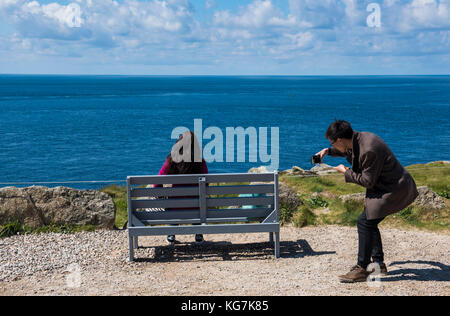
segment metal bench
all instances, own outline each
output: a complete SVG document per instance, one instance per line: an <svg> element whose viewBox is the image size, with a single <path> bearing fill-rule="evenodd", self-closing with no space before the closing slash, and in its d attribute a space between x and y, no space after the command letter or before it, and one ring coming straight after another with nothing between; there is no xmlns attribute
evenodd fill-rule
<svg viewBox="0 0 450 316"><path fill-rule="evenodd" d="M259 233L268 232L270 241L274 246L276 259L280 257L279 235L280 229L278 209L278 172L273 173L253 174L210 174L188 175L148 176L131 176L127 178L128 206L128 224L130 261L134 261L134 249L138 248L138 237L143 236L199 234L250 233ZM166 184L179 185L174 187L147 187L154 184L162 185ZM172 224L196 224L198 225L169 226ZM154 208L164 209L164 211L147 211ZM242 195L252 194L252 197L238 197ZM232 183L250 183L237 185Z"/></svg>

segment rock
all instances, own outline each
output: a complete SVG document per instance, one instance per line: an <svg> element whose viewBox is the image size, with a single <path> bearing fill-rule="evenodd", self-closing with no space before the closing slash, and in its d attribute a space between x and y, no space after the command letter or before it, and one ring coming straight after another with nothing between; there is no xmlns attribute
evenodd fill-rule
<svg viewBox="0 0 450 316"><path fill-rule="evenodd" d="M435 162L430 162L425 165L433 164L437 164L438 163L446 165L446 164L450 164L450 161L433 161Z"/></svg>
<svg viewBox="0 0 450 316"><path fill-rule="evenodd" d="M339 198L342 202L346 203L344 202L351 200L360 202L364 202L365 197L365 193L354 193L356 194L351 194L339 196Z"/></svg>
<svg viewBox="0 0 450 316"><path fill-rule="evenodd" d="M311 171L305 170L297 166L293 166L291 169L285 170L281 172L282 175L299 176L313 176L317 175L316 173Z"/></svg>
<svg viewBox="0 0 450 316"><path fill-rule="evenodd" d="M93 190L78 190L65 187L50 188L39 186L34 186L26 188L7 187L0 189L0 226L11 222L18 221L32 228L35 228L52 223L59 225L62 224L85 225L94 225L104 228L112 229L114 225L116 208L113 200L107 194Z"/></svg>
<svg viewBox="0 0 450 316"><path fill-rule="evenodd" d="M319 164L310 169L310 171L315 173L319 175L325 175L335 173L337 173L337 171L333 169L333 167L329 165L325 164Z"/></svg>
<svg viewBox="0 0 450 316"><path fill-rule="evenodd" d="M266 166L262 166L258 167L252 168L247 172L250 173L268 173L270 172L267 168Z"/></svg>
<svg viewBox="0 0 450 316"><path fill-rule="evenodd" d="M426 186L422 186L417 188L419 193L419 195L415 201L414 201L413 205L430 208L434 209L438 209L445 208L446 204L442 197L441 197L429 188ZM338 197L344 202L348 200L353 200L363 202L365 197L365 193L358 193L354 194L351 194Z"/></svg>
<svg viewBox="0 0 450 316"><path fill-rule="evenodd" d="M298 197L297 193L290 188L290 187L285 184L280 182L279 185L279 201L280 207L284 207L284 208L296 210L299 206L303 205L303 204L302 200Z"/></svg>
<svg viewBox="0 0 450 316"><path fill-rule="evenodd" d="M426 186L422 186L417 188L419 193L419 195L416 200L415 199L414 205L431 208L434 209L438 209L445 208L446 204L442 197L437 194L428 187Z"/></svg>
<svg viewBox="0 0 450 316"><path fill-rule="evenodd" d="M40 212L36 210L29 196L21 189L13 187L6 187L1 189L0 190L0 225L4 225L16 221L18 221L32 228L36 228L44 225L44 222Z"/></svg>

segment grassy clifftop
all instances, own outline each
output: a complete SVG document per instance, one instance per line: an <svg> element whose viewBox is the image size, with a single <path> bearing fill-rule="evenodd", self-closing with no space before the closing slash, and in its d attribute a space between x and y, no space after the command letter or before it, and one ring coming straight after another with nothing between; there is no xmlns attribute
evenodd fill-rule
<svg viewBox="0 0 450 316"><path fill-rule="evenodd" d="M295 191L305 204L296 210L288 210L281 206L280 217L284 224L291 223L298 227L309 225L333 224L354 226L363 209L363 204L355 201L342 202L338 196L349 194L365 192L365 189L358 185L345 183L344 177L340 174L333 174L316 177L299 177L281 176L280 181L286 184ZM450 164L441 162L413 165L406 168L414 178L418 186L428 186L445 200L447 207L442 209L436 210L423 207L412 206L386 219L382 224L399 227L410 227L438 231L450 231ZM114 186L105 187L101 191L113 197L117 207L116 226L121 228L127 220L127 206L126 187Z"/></svg>
<svg viewBox="0 0 450 316"><path fill-rule="evenodd" d="M282 176L281 180L291 187L301 197L305 204L299 211L292 214L288 214L286 222L292 222L295 226L330 224L347 225L354 226L364 207L362 202L352 201L342 202L338 196L365 192L364 188L355 184L346 183L342 174L333 174L318 177L296 177ZM449 198L450 188L450 164L442 162L433 162L435 163L413 165L406 167L416 182L417 186L427 186L443 198L448 207L437 210L425 207L411 206L406 209L387 218L382 224L399 227L413 227L421 229L444 231L450 231L450 202Z"/></svg>
<svg viewBox="0 0 450 316"><path fill-rule="evenodd" d="M356 193L362 193L366 189L354 184L347 184L341 174L333 174L315 177L293 177L286 175L280 176L280 180L294 190L304 204L297 209L288 209L281 204L280 219L283 224L291 224L298 227L310 225L317 225L332 224L350 226L354 226L364 207L362 202L351 200L342 203L338 196ZM382 224L401 228L415 228L450 233L450 162L435 162L435 163L412 165L406 168L414 178L418 186L427 186L444 199L446 207L439 209L433 209L425 206L411 206L400 212L388 217ZM78 227L67 225L52 225L33 231L16 222L5 226L0 226L0 238L21 233L59 232L68 233L84 230L91 231L97 228L92 226ZM117 210L116 215L115 226L119 228L123 227L127 220L127 200L126 187L113 185L100 190L113 198Z"/></svg>

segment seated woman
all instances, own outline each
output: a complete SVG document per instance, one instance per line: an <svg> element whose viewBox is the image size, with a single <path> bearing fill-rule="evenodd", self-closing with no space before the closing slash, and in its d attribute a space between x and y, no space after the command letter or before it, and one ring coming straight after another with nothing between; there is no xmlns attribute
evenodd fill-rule
<svg viewBox="0 0 450 316"><path fill-rule="evenodd" d="M185 141L190 139L190 148L191 150L190 161L175 162L172 156L172 152L168 155L164 164L159 172L159 175L193 174L208 174L208 169L204 159L200 162L195 162L194 158L195 148L201 150L194 132L190 131L182 134L177 141L173 148L181 147L177 151L181 158L183 155L183 146L175 146L183 140ZM195 237L195 241L198 243L203 242L203 235L198 233ZM174 184L171 186L175 187L196 186L199 184ZM172 235L167 236L167 241L171 244L175 243L175 235ZM181 208L184 210L199 210L199 208ZM198 196L184 196L183 198L198 198ZM154 187L162 187L162 185L154 185ZM180 208L172 208L169 210L176 210ZM182 197L172 197L175 198L180 198Z"/></svg>

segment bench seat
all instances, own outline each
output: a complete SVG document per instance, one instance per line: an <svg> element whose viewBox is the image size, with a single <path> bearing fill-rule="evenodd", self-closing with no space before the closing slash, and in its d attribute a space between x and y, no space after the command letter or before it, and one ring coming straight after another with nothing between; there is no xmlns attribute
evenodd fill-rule
<svg viewBox="0 0 450 316"><path fill-rule="evenodd" d="M279 241L280 227L278 209L278 172L271 173L251 174L246 173L230 174L167 175L153 176L131 176L127 178L128 208L128 227L130 250L130 261L134 261L134 251L138 246L138 237L146 236L200 234L251 233L269 233L270 240L274 245L275 258L280 258ZM154 184L166 186L153 188ZM172 184L181 185L174 187L167 186ZM184 226L170 226L172 225L186 225Z"/></svg>

